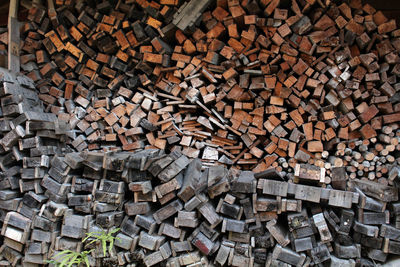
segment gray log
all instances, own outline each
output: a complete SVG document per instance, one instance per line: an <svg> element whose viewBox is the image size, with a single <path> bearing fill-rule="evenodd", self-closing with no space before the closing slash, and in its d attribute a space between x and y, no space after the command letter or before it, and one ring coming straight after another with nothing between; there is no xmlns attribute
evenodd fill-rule
<svg viewBox="0 0 400 267"><path fill-rule="evenodd" d="M154 214L153 212L153 216L157 223L159 224L164 220L170 217L176 213L183 208L183 207L182 203L178 200L175 200L157 211Z"/></svg>
<svg viewBox="0 0 400 267"><path fill-rule="evenodd" d="M210 224L212 228L216 227L222 220L222 218L216 213L215 209L210 202L209 202L202 204L198 209L199 211L202 215Z"/></svg>
<svg viewBox="0 0 400 267"><path fill-rule="evenodd" d="M175 160L168 166L157 175L157 176L161 181L166 182L170 180L183 170L190 162L190 161L184 154L177 159Z"/></svg>
<svg viewBox="0 0 400 267"><path fill-rule="evenodd" d="M334 249L335 247L335 255L339 257L340 258L346 259L355 258L360 258L361 256L361 247L359 244L348 246L343 246L335 242Z"/></svg>
<svg viewBox="0 0 400 267"><path fill-rule="evenodd" d="M387 186L375 182L364 180L354 180L356 186L365 194L371 197L387 202L397 201L398 199L398 191L395 187Z"/></svg>
<svg viewBox="0 0 400 267"><path fill-rule="evenodd" d="M274 249L272 255L272 259L277 259L286 263L297 266L301 266L304 262L306 257L304 254L299 254L287 248L283 247L278 244L277 244Z"/></svg>
<svg viewBox="0 0 400 267"><path fill-rule="evenodd" d="M270 221L269 221L266 226L268 230L275 239L280 245L284 247L288 245L290 242L287 231L280 225L278 225L276 220L274 219Z"/></svg>
<svg viewBox="0 0 400 267"><path fill-rule="evenodd" d="M376 226L366 225L361 223L357 221L355 221L353 228L355 232L356 232L372 237L376 237L378 236L379 228Z"/></svg>
<svg viewBox="0 0 400 267"><path fill-rule="evenodd" d="M296 252L300 252L310 250L314 247L313 246L312 241L310 237L306 237L304 238L299 238L294 240L294 244Z"/></svg>
<svg viewBox="0 0 400 267"><path fill-rule="evenodd" d="M180 190L177 195L180 198L185 202L189 201L195 194L197 189L198 190L202 187L206 186L206 179L200 179L202 178L206 178L206 176L202 176L201 169L202 165L200 159L195 159L190 162L185 171L184 174L183 184Z"/></svg>

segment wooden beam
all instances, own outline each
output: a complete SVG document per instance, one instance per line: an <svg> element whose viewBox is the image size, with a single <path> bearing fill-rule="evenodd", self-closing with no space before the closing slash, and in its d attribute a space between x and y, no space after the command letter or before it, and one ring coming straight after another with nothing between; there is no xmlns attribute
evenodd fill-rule
<svg viewBox="0 0 400 267"><path fill-rule="evenodd" d="M8 41L8 69L14 72L20 72L20 57L19 59L20 51L20 47L19 49L20 44L19 23L17 18L18 8L18 0L10 0L9 12L8 25L8 32L9 36Z"/></svg>

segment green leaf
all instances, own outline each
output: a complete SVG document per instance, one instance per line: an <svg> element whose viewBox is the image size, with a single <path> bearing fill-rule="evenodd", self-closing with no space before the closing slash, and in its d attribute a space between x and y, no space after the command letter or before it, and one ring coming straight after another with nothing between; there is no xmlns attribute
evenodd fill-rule
<svg viewBox="0 0 400 267"><path fill-rule="evenodd" d="M86 233L87 236L83 239L83 243L84 242L89 238L92 237L96 238L103 233L99 232L89 232L91 233Z"/></svg>
<svg viewBox="0 0 400 267"><path fill-rule="evenodd" d="M102 240L102 245L104 257L106 256L106 251L107 245L105 240Z"/></svg>
<svg viewBox="0 0 400 267"><path fill-rule="evenodd" d="M95 239L91 241L87 244L91 244L99 240L97 239Z"/></svg>
<svg viewBox="0 0 400 267"><path fill-rule="evenodd" d="M94 232L87 233L88 235L92 235L97 234L95 235L100 235L104 232L100 231L101 232L98 231Z"/></svg>
<svg viewBox="0 0 400 267"><path fill-rule="evenodd" d="M79 255L80 254L75 254L69 262L67 266L70 267L74 264Z"/></svg>
<svg viewBox="0 0 400 267"><path fill-rule="evenodd" d="M77 266L79 266L83 261L83 257L85 256L81 255L80 256L76 261Z"/></svg>
<svg viewBox="0 0 400 267"><path fill-rule="evenodd" d="M121 228L116 228L112 230L108 233L113 234L119 231L120 229Z"/></svg>
<svg viewBox="0 0 400 267"><path fill-rule="evenodd" d="M87 267L90 267L88 258L85 254L84 261Z"/></svg>
<svg viewBox="0 0 400 267"><path fill-rule="evenodd" d="M95 249L92 249L88 251L83 251L79 253L74 251L68 250L63 251L52 257L53 259L49 261L48 259L47 263L53 263L57 265L55 266L62 267L71 267L75 265L79 266L81 264L85 261L86 267L90 267L89 261L87 255L93 251ZM59 257L57 259L53 258L55 257Z"/></svg>
<svg viewBox="0 0 400 267"><path fill-rule="evenodd" d="M56 256L63 255L64 254L68 254L74 251L68 250L64 250L64 251L57 253Z"/></svg>
<svg viewBox="0 0 400 267"><path fill-rule="evenodd" d="M72 256L73 258L73 254L70 254L68 255L61 261L60 266L63 267L61 266L66 266L67 262L71 259Z"/></svg>
<svg viewBox="0 0 400 267"><path fill-rule="evenodd" d="M114 242L113 238L111 241L110 239L109 250L109 254L111 254L114 243Z"/></svg>

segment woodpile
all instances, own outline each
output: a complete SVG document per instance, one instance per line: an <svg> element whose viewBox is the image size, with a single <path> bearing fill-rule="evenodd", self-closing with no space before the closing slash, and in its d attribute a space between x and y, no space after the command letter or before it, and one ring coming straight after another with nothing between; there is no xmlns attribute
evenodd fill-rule
<svg viewBox="0 0 400 267"><path fill-rule="evenodd" d="M103 255L101 244L95 245L89 256L90 266L203 266L306 266L324 264L331 266L373 266L377 262L385 262L389 254L400 254L400 212L397 186L386 185L366 179L350 179L341 173L344 169L335 170L331 184L324 188L317 184L327 183L324 169L314 165L298 164L295 169L295 179L289 180L273 168L258 173L221 166L208 166L199 159L191 159L178 150L167 154L161 149L148 149L136 152L116 151L102 152L76 152L65 142L71 133L66 123L57 119L54 114L44 112L42 103L34 89L33 81L24 76L16 76L0 68L0 100L2 113L0 142L1 146L0 212L2 243L0 247L0 266L40 266L59 252L67 250L82 251L87 249L81 242L87 233L120 228L116 235L117 239L111 251ZM394 175L391 183L398 184L400 179Z"/></svg>
<svg viewBox="0 0 400 267"><path fill-rule="evenodd" d="M49 220L44 221L40 230L32 229L35 224L34 219L38 214L42 204L46 203L49 197L41 185L42 179L48 176L47 172L55 155L74 151L66 145L66 135L69 130L68 125L58 120L56 114L44 112L43 104L39 98L32 80L25 76L13 74L1 68L0 73L1 86L0 91L1 104L0 137L0 166L1 170L0 187L0 219L2 223L2 244L0 248L2 259L0 266L13 266L24 261L36 262L43 257L36 252L47 253L49 247L44 242L50 242L51 231L57 229L48 227L52 226ZM25 248L32 248L32 254L23 255ZM41 263L46 263L42 259Z"/></svg>
<svg viewBox="0 0 400 267"><path fill-rule="evenodd" d="M178 1L119 1L115 7L104 1L94 6L87 6L84 1L56 1L54 8L47 10L38 6L31 9L23 31L21 65L26 74L35 81L47 111L57 114L59 119L68 123L77 135L74 147L78 150L113 150L117 147L130 151L152 148L180 151L189 158L200 157L205 165L234 165L238 168L260 172L271 166L287 173L293 173L296 162L315 164L327 169L327 176L331 176L330 167L346 167L352 178L368 176L371 180L380 178L388 172L388 165L397 160L388 154L399 150L397 133L399 117L398 90L400 35L394 20L389 20L380 12L358 0L335 4L330 1L292 1L289 7L280 7L277 0L250 1L194 0L178 5Z"/></svg>
<svg viewBox="0 0 400 267"><path fill-rule="evenodd" d="M385 262L389 254L400 254L400 205L398 201L400 134L400 81L400 30L379 11L359 0L340 1L320 0L219 0L157 0L119 0L115 6L106 1L93 4L82 0L49 0L47 7L35 5L29 12L28 21L21 30L20 64L27 77L0 70L0 146L0 217L3 240L0 247L0 266L38 266L62 250L83 251L82 238L89 232L121 228L114 249L105 256L99 246L89 256L91 266L171 266L356 266L373 266L377 262ZM1 33L0 50L7 47L6 33Z"/></svg>

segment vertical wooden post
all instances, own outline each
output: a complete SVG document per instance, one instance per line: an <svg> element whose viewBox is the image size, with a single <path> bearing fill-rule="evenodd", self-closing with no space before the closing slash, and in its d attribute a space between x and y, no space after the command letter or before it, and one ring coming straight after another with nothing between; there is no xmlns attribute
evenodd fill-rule
<svg viewBox="0 0 400 267"><path fill-rule="evenodd" d="M18 0L10 0L8 23L9 45L8 48L8 70L15 72L20 72L20 60L19 56L20 50L20 44L19 23L17 18L18 8Z"/></svg>
<svg viewBox="0 0 400 267"><path fill-rule="evenodd" d="M53 0L49 0L47 1L48 15L52 23L54 28L56 28L58 26L58 22L57 15L54 4L54 2Z"/></svg>

